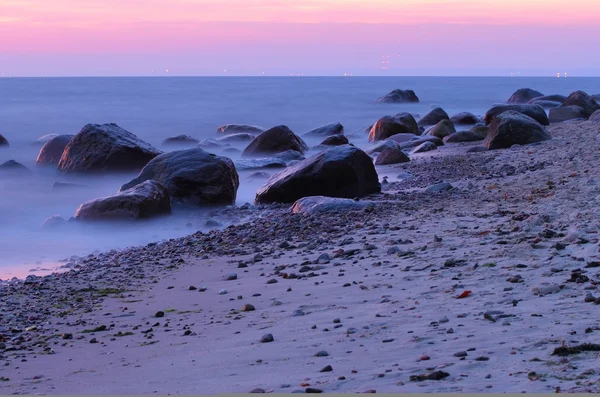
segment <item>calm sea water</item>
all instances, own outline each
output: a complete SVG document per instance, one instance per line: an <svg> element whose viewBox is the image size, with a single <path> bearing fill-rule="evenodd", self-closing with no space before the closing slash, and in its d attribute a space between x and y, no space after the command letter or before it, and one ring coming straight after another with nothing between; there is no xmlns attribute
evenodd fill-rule
<svg viewBox="0 0 600 397"><path fill-rule="evenodd" d="M116 123L157 147L167 137L184 134L200 139L216 137L216 129L221 124L242 123L270 127L283 123L299 134L332 121L341 121L347 133L357 134L353 143L367 147L365 128L383 115L406 111L423 115L432 107L441 106L450 114L466 110L482 115L492 104L504 102L518 88L529 87L547 94L568 94L578 88L593 94L600 93L600 78L431 78L373 77L275 78L265 77L237 78L171 77L167 78L36 78L0 79L0 133L10 141L10 148L0 149L0 163L13 159L29 167L35 174L29 178L0 178L0 278L26 275L30 269L50 268L57 260L73 255L86 255L94 251L131 246L188 234L201 228L206 220L201 213L177 213L169 219L128 227L85 226L61 231L40 231L40 224L50 215L59 214L68 219L80 204L90 199L114 193L130 176L112 176L74 181L88 185L88 189L60 192L51 191L54 182L75 180L47 169L36 169L34 162L40 147L32 143L41 136L49 133L75 134L87 123ZM414 89L421 100L420 104L402 105L375 104L374 100L395 88ZM237 203L251 202L261 182L250 182L243 174Z"/></svg>

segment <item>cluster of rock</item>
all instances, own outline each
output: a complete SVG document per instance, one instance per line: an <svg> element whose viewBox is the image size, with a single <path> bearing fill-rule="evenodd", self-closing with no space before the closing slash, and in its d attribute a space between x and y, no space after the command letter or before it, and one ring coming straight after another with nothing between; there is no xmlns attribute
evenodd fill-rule
<svg viewBox="0 0 600 397"><path fill-rule="evenodd" d="M582 91L576 91L572 93L567 97L560 95L545 95L540 92L524 88L516 91L508 100L508 104L530 105L534 105L538 107L549 109L548 122L550 123L563 122L573 120L589 120L594 121L600 116L593 114L600 110L600 106L598 102L600 99L600 95L592 96Z"/></svg>

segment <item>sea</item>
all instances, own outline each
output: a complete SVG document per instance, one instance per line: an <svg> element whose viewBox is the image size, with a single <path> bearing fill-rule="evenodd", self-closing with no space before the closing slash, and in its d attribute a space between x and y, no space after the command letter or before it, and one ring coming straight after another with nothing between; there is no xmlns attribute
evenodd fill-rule
<svg viewBox="0 0 600 397"><path fill-rule="evenodd" d="M47 230L40 227L46 218L57 213L66 219L73 216L78 206L89 200L113 194L135 175L109 175L94 177L62 175L53 169L35 167L35 160L41 146L36 140L46 134L77 134L85 124L115 123L158 148L169 151L160 144L168 137L184 134L199 140L218 137L217 128L224 124L249 124L268 128L283 124L299 135L327 123L341 122L352 143L360 147L368 147L366 128L382 116L405 111L422 116L435 107L442 107L451 115L465 110L482 116L494 104L503 103L519 88L531 88L546 94L568 94L575 90L583 90L591 94L600 94L600 78L458 77L115 77L81 78L0 78L0 132L10 143L9 148L0 148L0 164L13 159L33 171L30 176L0 176L0 279L44 274L58 269L74 256L85 256L93 253L147 244L211 229L205 224L210 215L205 209L176 210L171 217L126 225L93 224ZM421 101L417 104L376 104L375 99L397 89L413 89ZM236 206L253 202L256 191L264 181L251 180L248 172L241 172ZM87 187L58 191L52 189L55 182L78 183ZM229 152L225 155L234 159L240 154ZM319 141L307 141L312 146Z"/></svg>

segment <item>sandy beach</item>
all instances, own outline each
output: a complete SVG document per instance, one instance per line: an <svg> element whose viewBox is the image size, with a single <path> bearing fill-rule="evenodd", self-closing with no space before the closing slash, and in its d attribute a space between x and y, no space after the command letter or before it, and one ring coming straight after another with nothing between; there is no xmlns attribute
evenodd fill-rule
<svg viewBox="0 0 600 397"><path fill-rule="evenodd" d="M409 163L377 167L383 192L363 198L377 203L365 210L309 215L293 214L289 205L254 206L220 210L223 217L254 218L247 223L138 248L93 255L72 261L68 273L3 282L0 294L0 394L201 394L263 392L599 392L597 361L600 349L599 298L598 204L600 200L598 135L600 123L569 122L550 125L551 140L503 150L467 153L478 142L447 145L411 158ZM454 188L439 192L424 191L428 186L447 181Z"/></svg>

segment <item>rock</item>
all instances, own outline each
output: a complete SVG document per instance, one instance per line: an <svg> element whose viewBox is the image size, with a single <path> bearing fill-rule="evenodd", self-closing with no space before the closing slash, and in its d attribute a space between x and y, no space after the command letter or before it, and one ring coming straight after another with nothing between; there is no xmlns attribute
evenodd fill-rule
<svg viewBox="0 0 600 397"><path fill-rule="evenodd" d="M253 169L274 168L284 168L288 165L284 160L273 157L268 158L248 159L239 159L234 161L235 166L237 170L249 170Z"/></svg>
<svg viewBox="0 0 600 397"><path fill-rule="evenodd" d="M161 318L164 317L165 313L163 311L159 311L155 313L155 317L157 318Z"/></svg>
<svg viewBox="0 0 600 397"><path fill-rule="evenodd" d="M0 147L7 147L9 146L9 142L8 141L4 136L0 134Z"/></svg>
<svg viewBox="0 0 600 397"><path fill-rule="evenodd" d="M177 147L186 146L194 146L198 145L199 141L196 139L190 136L186 135L177 135L179 136L170 137L166 139L162 142L162 146L179 146Z"/></svg>
<svg viewBox="0 0 600 397"><path fill-rule="evenodd" d="M309 387L305 389L305 393L322 393L323 391L323 390L316 388Z"/></svg>
<svg viewBox="0 0 600 397"><path fill-rule="evenodd" d="M275 154L291 150L303 153L309 149L306 144L301 138L296 135L286 126L281 125L272 128L262 133L255 138L242 153L242 156L258 156L266 154Z"/></svg>
<svg viewBox="0 0 600 397"><path fill-rule="evenodd" d="M466 142L479 141L484 139L484 138L470 131L460 131L448 136L443 139L444 143L455 143Z"/></svg>
<svg viewBox="0 0 600 397"><path fill-rule="evenodd" d="M320 195L345 198L363 196L367 194L380 192L381 188L376 171L371 159L365 152L351 145L343 145L328 149L300 162L273 176L256 194L256 203L271 203L275 202L290 203L304 197Z"/></svg>
<svg viewBox="0 0 600 397"><path fill-rule="evenodd" d="M61 134L54 133L50 133L52 134L46 134L37 139L33 144L38 145L43 145L55 137L59 136Z"/></svg>
<svg viewBox="0 0 600 397"><path fill-rule="evenodd" d="M235 273L231 273L226 276L226 280L229 281L237 280L237 274Z"/></svg>
<svg viewBox="0 0 600 397"><path fill-rule="evenodd" d="M565 107L574 105L583 108L587 118L588 118L595 112L600 109L600 105L590 96L586 93L582 91L575 91L569 95L562 105Z"/></svg>
<svg viewBox="0 0 600 397"><path fill-rule="evenodd" d="M590 116L589 121L597 123L600 123L600 110L597 110Z"/></svg>
<svg viewBox="0 0 600 397"><path fill-rule="evenodd" d="M527 104L537 105L545 109L549 109L556 108L562 106L562 102L557 102L545 100L541 100L535 99L531 101Z"/></svg>
<svg viewBox="0 0 600 397"><path fill-rule="evenodd" d="M400 122L395 118L391 116L384 116L377 121L372 127L368 138L369 142L374 142L384 140L394 135L404 133L413 133L410 127Z"/></svg>
<svg viewBox="0 0 600 397"><path fill-rule="evenodd" d="M375 165L386 165L402 163L409 162L410 160L408 156L400 149L386 149L380 153L377 157L375 161Z"/></svg>
<svg viewBox="0 0 600 397"><path fill-rule="evenodd" d="M127 190L138 184L148 180L153 180L158 182L167 189L169 195L175 203L200 206L207 205L234 205L239 185L239 178L235 166L229 158L217 156L198 148L179 150L162 154L153 159L144 167L139 176L121 187L121 191Z"/></svg>
<svg viewBox="0 0 600 397"><path fill-rule="evenodd" d="M447 136L453 135L456 131L454 126L450 120L444 119L437 123L437 124L426 131L426 135L434 136L442 139Z"/></svg>
<svg viewBox="0 0 600 397"><path fill-rule="evenodd" d="M419 138L419 135L417 135L410 133L400 133L402 134L397 134L390 137L389 140L391 140L398 143L402 143L410 141Z"/></svg>
<svg viewBox="0 0 600 397"><path fill-rule="evenodd" d="M435 108L418 121L418 126L428 126L435 125L443 120L450 120L448 115L443 109L439 108Z"/></svg>
<svg viewBox="0 0 600 397"><path fill-rule="evenodd" d="M405 90L395 89L386 95L377 99L376 102L379 103L418 103L419 99L413 90Z"/></svg>
<svg viewBox="0 0 600 397"><path fill-rule="evenodd" d="M256 310L254 305L250 304L245 304L242 309L243 312L249 312L254 311Z"/></svg>
<svg viewBox="0 0 600 397"><path fill-rule="evenodd" d="M217 139L218 142L225 143L241 143L250 142L255 139L255 135L248 133L238 133L236 134L229 134L224 136Z"/></svg>
<svg viewBox="0 0 600 397"><path fill-rule="evenodd" d="M469 131L470 132L478 136L483 139L487 137L489 130L489 126L487 125L477 125L472 127Z"/></svg>
<svg viewBox="0 0 600 397"><path fill-rule="evenodd" d="M409 141L400 144L400 148L403 150L407 150L412 149L426 142L430 142L436 146L443 146L443 140L437 137L429 135L423 135Z"/></svg>
<svg viewBox="0 0 600 397"><path fill-rule="evenodd" d="M218 127L217 133L222 134L227 134L248 133L258 135L265 131L262 127L252 125L236 124L227 124Z"/></svg>
<svg viewBox="0 0 600 397"><path fill-rule="evenodd" d="M485 152L489 150L487 147L483 146L476 146L469 148L467 151L467 153L474 153Z"/></svg>
<svg viewBox="0 0 600 397"><path fill-rule="evenodd" d="M494 118L503 113L507 111L511 111L520 113L532 118L542 125L549 125L549 121L546 113L544 109L537 105L497 105L491 108L485 115L484 119L487 124L491 124Z"/></svg>
<svg viewBox="0 0 600 397"><path fill-rule="evenodd" d="M321 142L321 145L328 146L338 146L346 144L350 143L349 142L346 136L340 134L338 135L333 135L329 136Z"/></svg>
<svg viewBox="0 0 600 397"><path fill-rule="evenodd" d="M333 370L333 369L331 365L328 365L326 366L319 371L319 372L323 373L324 372L332 372Z"/></svg>
<svg viewBox="0 0 600 397"><path fill-rule="evenodd" d="M468 112L462 112L457 114L456 114L450 118L450 121L455 125L471 125L479 123L483 121L477 116L472 113Z"/></svg>
<svg viewBox="0 0 600 397"><path fill-rule="evenodd" d="M444 182L436 184L434 184L429 186L425 189L425 193L436 193L453 189L453 187L450 183Z"/></svg>
<svg viewBox="0 0 600 397"><path fill-rule="evenodd" d="M333 122L314 129L303 134L303 136L312 137L321 137L335 135L343 135L344 131L343 125L338 122Z"/></svg>
<svg viewBox="0 0 600 397"><path fill-rule="evenodd" d="M291 207L292 213L305 215L305 216L328 212L337 212L344 213L350 211L363 210L366 208L371 208L376 206L376 202L370 201L362 201L344 198L336 198L321 196L310 196L299 199Z"/></svg>
<svg viewBox="0 0 600 397"><path fill-rule="evenodd" d="M269 343L274 341L274 339L273 335L269 333L269 334L264 335L260 340L260 343Z"/></svg>
<svg viewBox="0 0 600 397"><path fill-rule="evenodd" d="M423 142L423 143L414 148L410 153L413 154L422 153L435 150L437 149L437 146L431 142Z"/></svg>
<svg viewBox="0 0 600 397"><path fill-rule="evenodd" d="M521 113L513 111L507 111L496 116L490 125L489 133L484 142L484 146L490 149L508 148L516 144L522 145L551 139L551 137L544 127L533 119Z"/></svg>
<svg viewBox="0 0 600 397"><path fill-rule="evenodd" d="M582 119L584 120L588 118L585 110L579 106L573 105L568 106L563 106L551 109L550 108L549 115L549 122L554 123L562 122L575 119Z"/></svg>
<svg viewBox="0 0 600 397"><path fill-rule="evenodd" d="M562 95L555 94L553 95L547 95L536 97L532 99L527 103L532 104L540 104L540 102L544 102L544 101L556 103L560 103L560 104L564 103L567 98L566 96Z"/></svg>
<svg viewBox="0 0 600 397"><path fill-rule="evenodd" d="M208 138L209 139L204 139L198 143L197 147L208 149L222 148L226 146L228 144L221 142L217 141L216 139Z"/></svg>
<svg viewBox="0 0 600 397"><path fill-rule="evenodd" d="M461 351L456 353L452 356L460 358L465 357L469 356L468 355L466 351Z"/></svg>
<svg viewBox="0 0 600 397"><path fill-rule="evenodd" d="M260 171L258 171L251 174L250 174L248 178L251 180L259 180L269 179L271 176L271 174L266 172Z"/></svg>
<svg viewBox="0 0 600 397"><path fill-rule="evenodd" d="M389 139L384 141L380 141L373 146L365 152L369 155L373 155L381 152L387 149L400 149L400 145L392 139Z"/></svg>
<svg viewBox="0 0 600 397"><path fill-rule="evenodd" d="M412 114L406 112L402 112L396 114L392 116L395 121L405 126L409 129L409 133L417 135L421 135L421 131L415 118Z"/></svg>
<svg viewBox="0 0 600 397"><path fill-rule="evenodd" d="M44 144L40 151L36 160L36 165L41 166L52 165L56 166L61 158L65 148L74 136L72 135L57 135Z"/></svg>
<svg viewBox="0 0 600 397"><path fill-rule="evenodd" d="M170 202L168 192L160 183L152 180L147 180L127 190L122 191L112 196L96 199L88 202L80 206L73 217L78 220L88 221L101 220L121 220L144 219L167 214L171 212Z"/></svg>
<svg viewBox="0 0 600 397"><path fill-rule="evenodd" d="M63 225L66 224L66 220L61 216L57 214L56 214L49 217L42 223L41 228L41 229L45 230L54 229Z"/></svg>
<svg viewBox="0 0 600 397"><path fill-rule="evenodd" d="M266 393L266 391L264 389L260 388L256 388L251 391L248 393L255 394L259 394Z"/></svg>
<svg viewBox="0 0 600 397"><path fill-rule="evenodd" d="M523 88L518 90L508 99L507 104L526 104L531 100L535 98L541 97L545 95L540 92L527 88Z"/></svg>
<svg viewBox="0 0 600 397"><path fill-rule="evenodd" d="M161 153L160 151L113 123L100 125L88 124L77 134L71 140L66 147L58 164L58 170L63 172L76 173L119 172L137 171L144 167L149 161Z"/></svg>
<svg viewBox="0 0 600 397"><path fill-rule="evenodd" d="M329 353L326 351L323 350L318 352L314 355L317 357L325 357L329 356Z"/></svg>
<svg viewBox="0 0 600 397"><path fill-rule="evenodd" d="M32 173L28 168L14 160L9 160L4 163L0 165L0 174L5 175L10 175L14 176L19 175L27 175Z"/></svg>

